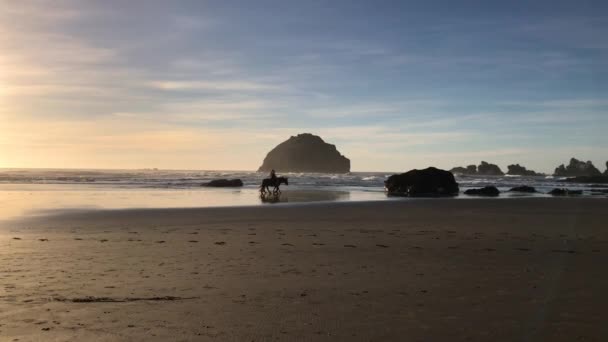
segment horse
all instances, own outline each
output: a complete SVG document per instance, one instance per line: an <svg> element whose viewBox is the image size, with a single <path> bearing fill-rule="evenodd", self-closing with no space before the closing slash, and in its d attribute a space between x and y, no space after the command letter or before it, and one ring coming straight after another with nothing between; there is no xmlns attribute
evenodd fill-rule
<svg viewBox="0 0 608 342"><path fill-rule="evenodd" d="M280 185L284 183L286 185L288 185L288 178L284 177L278 177L274 180L270 178L263 179L260 189L261 194L265 194L266 192L271 193L269 189L270 185L274 187L272 193L276 194L280 193Z"/></svg>

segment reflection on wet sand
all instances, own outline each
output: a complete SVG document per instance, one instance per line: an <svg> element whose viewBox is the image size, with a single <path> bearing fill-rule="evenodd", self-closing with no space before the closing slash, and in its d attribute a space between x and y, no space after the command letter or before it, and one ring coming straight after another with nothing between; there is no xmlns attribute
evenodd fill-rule
<svg viewBox="0 0 608 342"><path fill-rule="evenodd" d="M350 193L343 191L320 191L298 190L287 190L277 193L268 193L259 195L262 203L289 203L287 202L296 203L308 202L329 201L345 201L350 199Z"/></svg>

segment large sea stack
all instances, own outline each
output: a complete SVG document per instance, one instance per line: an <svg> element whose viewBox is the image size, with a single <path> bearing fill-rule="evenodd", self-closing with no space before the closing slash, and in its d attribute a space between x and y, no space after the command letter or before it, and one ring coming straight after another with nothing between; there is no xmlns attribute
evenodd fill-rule
<svg viewBox="0 0 608 342"><path fill-rule="evenodd" d="M350 160L344 156L337 150L335 145L324 142L322 138L309 133L305 133L290 137L290 138L277 146L268 153L258 171L263 172L267 172L273 169L279 172L308 172L331 173L346 173L350 172Z"/></svg>

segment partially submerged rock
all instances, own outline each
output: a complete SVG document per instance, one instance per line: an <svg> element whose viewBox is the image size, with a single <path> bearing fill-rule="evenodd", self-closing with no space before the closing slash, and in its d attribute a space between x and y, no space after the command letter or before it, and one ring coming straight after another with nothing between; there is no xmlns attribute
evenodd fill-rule
<svg viewBox="0 0 608 342"><path fill-rule="evenodd" d="M464 194L468 195L485 196L499 196L500 192L495 186L486 186L482 188L469 189L464 192Z"/></svg>
<svg viewBox="0 0 608 342"><path fill-rule="evenodd" d="M453 196L458 194L459 190L458 184L455 180L454 175L450 172L432 167L421 170L411 170L405 173L390 176L385 182L385 187L389 195L402 196Z"/></svg>
<svg viewBox="0 0 608 342"><path fill-rule="evenodd" d="M539 192L533 187L523 185L525 186L520 186L511 188L509 191L512 192L517 192L530 193L534 193Z"/></svg>
<svg viewBox="0 0 608 342"><path fill-rule="evenodd" d="M243 183L241 179L216 179L218 180L213 180L209 182L201 184L201 186L212 187L242 187Z"/></svg>
<svg viewBox="0 0 608 342"><path fill-rule="evenodd" d="M582 195L582 190L571 190L564 188L556 188L551 191L548 193L554 196L559 196L578 195Z"/></svg>

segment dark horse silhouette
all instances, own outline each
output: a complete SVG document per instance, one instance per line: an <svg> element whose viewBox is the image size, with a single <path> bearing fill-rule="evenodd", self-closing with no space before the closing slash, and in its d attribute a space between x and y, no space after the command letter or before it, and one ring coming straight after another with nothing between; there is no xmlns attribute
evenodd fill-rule
<svg viewBox="0 0 608 342"><path fill-rule="evenodd" d="M288 178L284 177L278 177L274 180L270 178L263 179L260 189L261 194L269 193L273 193L275 194L280 193L280 185L284 183L286 185L288 185ZM269 190L270 185L274 187L272 191Z"/></svg>

